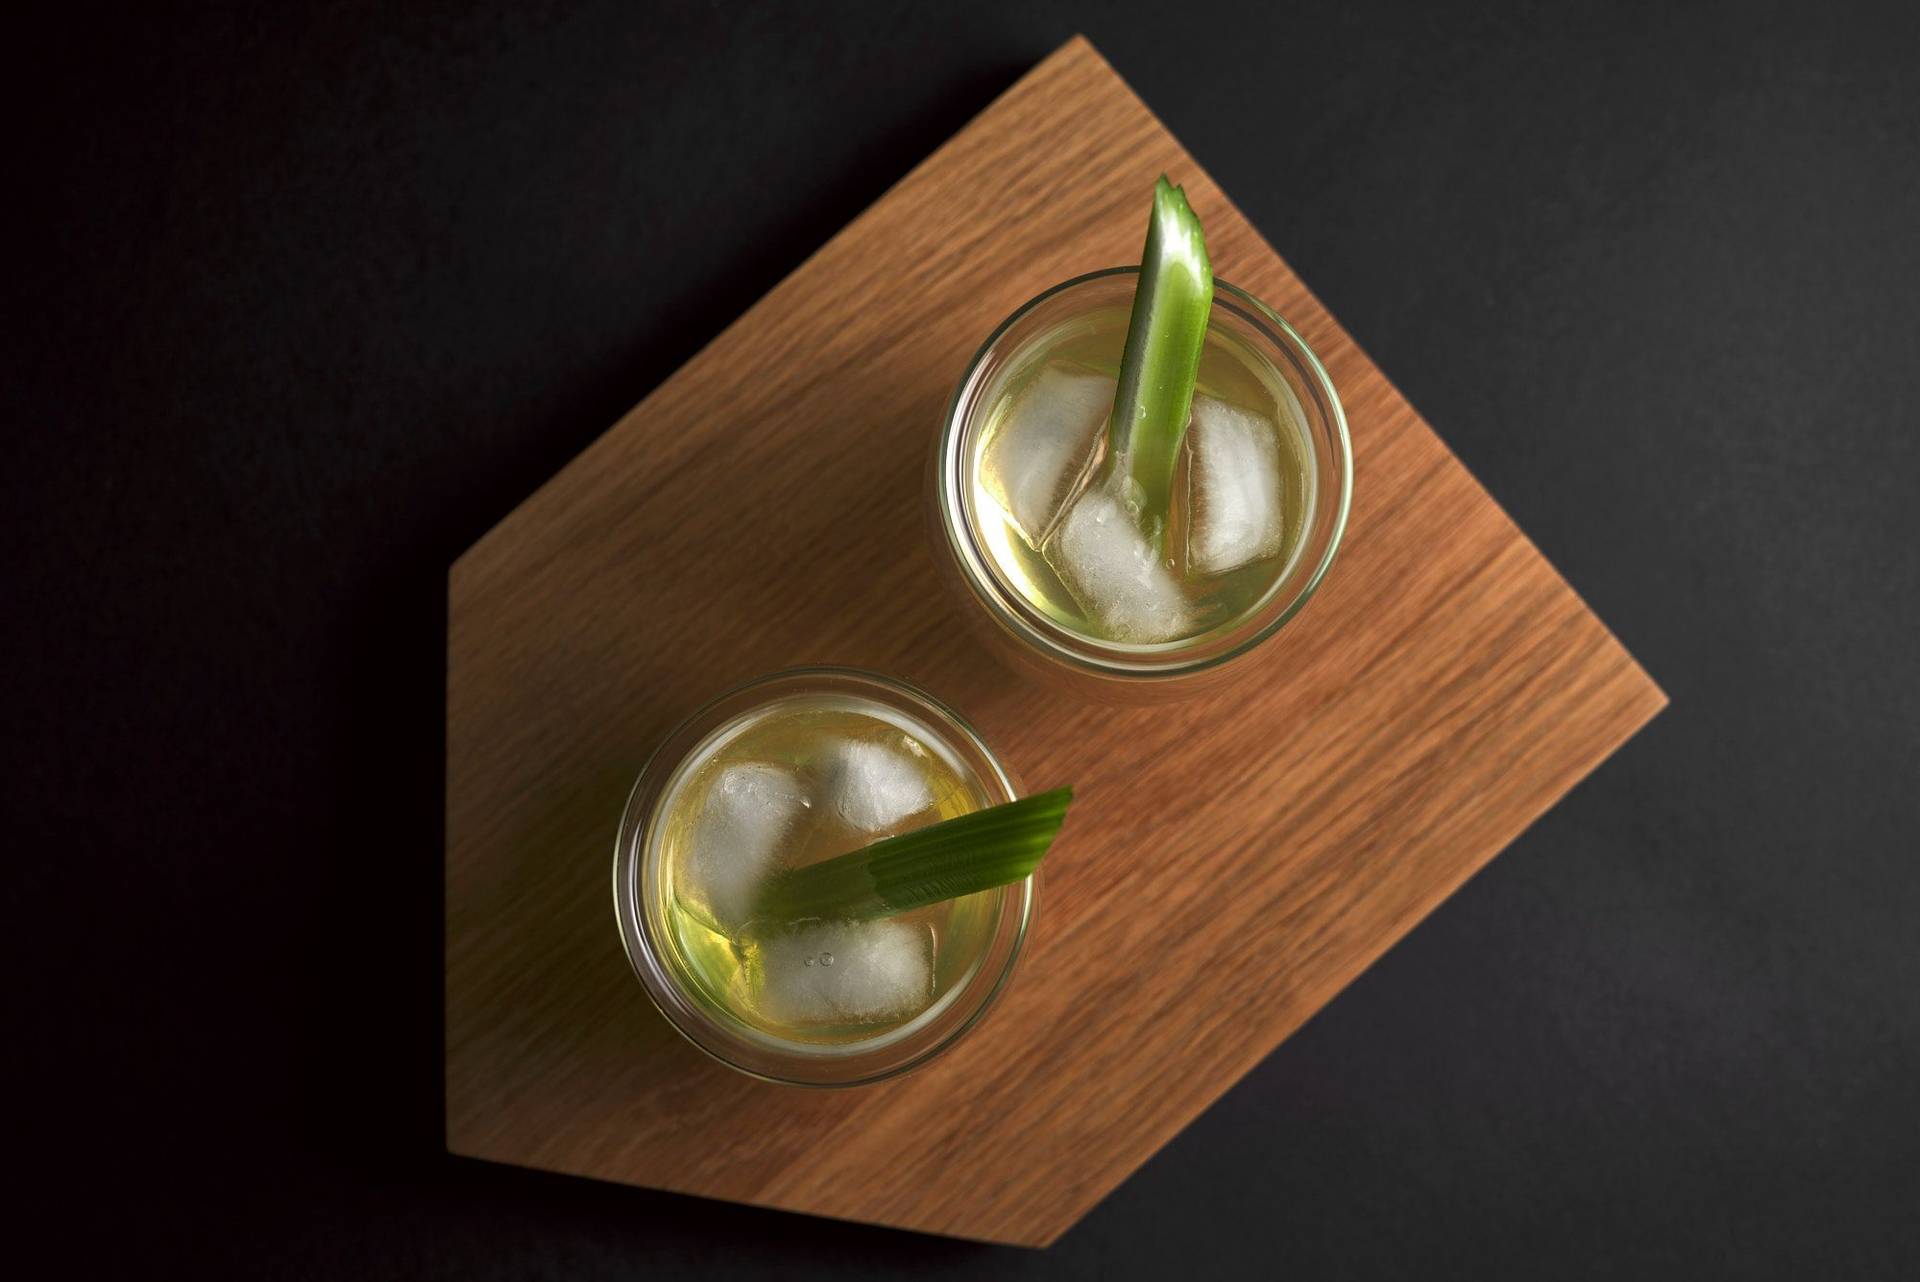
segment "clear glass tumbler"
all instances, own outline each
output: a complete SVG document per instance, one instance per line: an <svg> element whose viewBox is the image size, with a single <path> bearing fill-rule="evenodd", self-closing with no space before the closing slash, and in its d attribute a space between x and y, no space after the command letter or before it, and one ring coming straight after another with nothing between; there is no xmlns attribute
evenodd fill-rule
<svg viewBox="0 0 1920 1282"><path fill-rule="evenodd" d="M1044 357L1049 345L1085 329L1089 318L1129 307L1139 272L1135 266L1097 271L1059 284L1020 307L997 328L973 357L952 398L934 456L929 511L936 560L969 602L969 611L1005 658L1095 695L1126 699L1180 697L1202 685L1194 678L1219 671L1271 639L1301 610L1330 570L1344 533L1351 500L1353 458L1344 411L1323 365L1303 340L1275 311L1226 281L1216 281L1208 343L1230 342L1242 361L1257 361L1290 404L1302 441L1309 503L1292 556L1261 596L1205 632L1185 639L1151 644L1126 644L1079 632L1033 602L1008 578L976 499L976 477L988 421L1014 376Z"/></svg>
<svg viewBox="0 0 1920 1282"><path fill-rule="evenodd" d="M820 1039L769 1023L739 991L716 991L694 950L728 947L718 937L685 928L668 859L669 829L693 802L688 782L749 728L789 714L846 711L896 727L939 763L951 809L963 811L1012 801L1018 794L1013 777L960 715L912 685L876 674L849 669L806 668L769 675L729 690L698 709L668 735L646 763L631 794L617 837L612 873L617 927L634 972L659 1010L692 1044L734 1069L771 1081L804 1086L851 1086L906 1073L945 1050L978 1023L1010 979L1024 942L1036 900L1037 876L952 903L956 915L965 904L966 930L952 932L950 953L935 953L929 1005L896 1024Z"/></svg>

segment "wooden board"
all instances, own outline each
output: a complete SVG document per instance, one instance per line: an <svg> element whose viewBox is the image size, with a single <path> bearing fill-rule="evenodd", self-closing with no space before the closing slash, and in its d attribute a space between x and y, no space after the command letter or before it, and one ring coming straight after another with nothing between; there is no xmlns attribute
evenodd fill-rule
<svg viewBox="0 0 1920 1282"><path fill-rule="evenodd" d="M1055 53L835 238L463 556L450 578L447 798L447 1138L456 1154L792 1210L1011 1243L1050 1243L1653 715L1664 696L1088 43L1077 39ZM1053 281L1137 257L1145 193L1161 170L1183 183L1206 224L1217 272L1275 305L1324 357L1351 419L1357 470L1352 525L1332 578L1256 675L1189 703L1126 711L1082 703L1016 678L985 655L936 581L922 530L923 466L950 392L977 343L1014 307ZM812 661L864 666L913 680L961 709L1032 786L1077 785L1074 819L1049 861L1032 946L1000 1008L950 1055L903 1080L853 1091L810 1092L757 1083L706 1060L671 1032L629 972L614 927L608 879L613 836L627 790L653 743L699 701L738 679Z"/></svg>

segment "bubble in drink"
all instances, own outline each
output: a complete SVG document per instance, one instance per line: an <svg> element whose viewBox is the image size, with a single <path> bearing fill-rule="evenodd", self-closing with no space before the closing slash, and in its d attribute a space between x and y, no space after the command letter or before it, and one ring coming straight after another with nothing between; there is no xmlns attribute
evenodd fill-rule
<svg viewBox="0 0 1920 1282"><path fill-rule="evenodd" d="M692 897L705 903L716 924L729 931L748 919L761 884L777 864L780 851L810 805L802 782L789 770L773 764L749 762L728 764L714 776L692 834L692 856L685 871Z"/></svg>
<svg viewBox="0 0 1920 1282"><path fill-rule="evenodd" d="M905 819L931 807L935 801L924 768L903 750L887 743L861 739L837 739L821 751L822 804L859 832L876 835L884 833Z"/></svg>
<svg viewBox="0 0 1920 1282"><path fill-rule="evenodd" d="M1083 612L1111 639L1128 643L1154 643L1180 638L1191 630L1188 602L1173 574L1113 487L1091 487L1074 503L1043 550L1045 559Z"/></svg>
<svg viewBox="0 0 1920 1282"><path fill-rule="evenodd" d="M1066 506L1091 473L1100 456L1115 395L1116 379L1060 363L1043 367L1024 390L1011 401L983 448L979 464L981 485L998 502L1029 546L1038 549L1053 529Z"/></svg>
<svg viewBox="0 0 1920 1282"><path fill-rule="evenodd" d="M876 1022L911 1015L932 1001L934 936L927 925L888 920L861 923L820 923L797 926L759 941L755 1003L765 1018L784 1025L844 1025Z"/></svg>
<svg viewBox="0 0 1920 1282"><path fill-rule="evenodd" d="M1272 421L1206 396L1195 396L1186 441L1189 485L1187 511L1186 567L1189 574L1218 575L1279 553L1285 540L1277 430Z"/></svg>

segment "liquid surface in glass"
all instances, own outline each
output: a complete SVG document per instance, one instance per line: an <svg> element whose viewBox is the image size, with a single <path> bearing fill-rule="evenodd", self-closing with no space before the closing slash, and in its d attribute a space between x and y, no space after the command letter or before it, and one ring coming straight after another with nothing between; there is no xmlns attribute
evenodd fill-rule
<svg viewBox="0 0 1920 1282"><path fill-rule="evenodd" d="M1203 347L1192 417L1182 443L1170 509L1163 521L1142 511L1125 477L1103 474L1109 421L1130 309L1116 304L1065 321L1015 353L989 393L987 415L971 464L972 509L978 535L1002 581L1039 611L1069 630L1109 642L1140 645L1180 643L1229 624L1257 608L1290 566L1302 543L1315 499L1315 481L1302 412L1295 394L1272 365L1229 331L1210 327Z"/></svg>
<svg viewBox="0 0 1920 1282"><path fill-rule="evenodd" d="M871 922L768 919L757 905L769 877L989 805L989 796L928 727L890 708L849 696L795 696L756 710L709 736L669 784L662 814L659 868L673 959L692 992L748 1028L781 1041L830 1046L867 1042L914 1023L964 984L993 934L1002 893L984 892Z"/></svg>

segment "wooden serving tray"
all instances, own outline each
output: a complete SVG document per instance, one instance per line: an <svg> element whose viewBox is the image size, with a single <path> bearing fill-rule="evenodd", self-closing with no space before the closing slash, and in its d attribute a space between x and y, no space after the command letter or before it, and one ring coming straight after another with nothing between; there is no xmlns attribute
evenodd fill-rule
<svg viewBox="0 0 1920 1282"><path fill-rule="evenodd" d="M1076 38L1025 77L463 555L450 572L446 891L447 1143L455 1154L767 1206L1001 1242L1044 1245L1057 1237L1659 710L1665 697L1090 45ZM923 469L950 392L978 343L1019 303L1064 277L1137 258L1146 192L1162 170L1183 184L1206 225L1216 271L1278 308L1324 358L1352 423L1356 497L1344 549L1320 596L1273 643L1272 660L1198 701L1130 711L1086 704L1013 676L985 654L936 580L922 528ZM651 747L693 706L732 682L801 662L863 666L915 681L962 711L1032 788L1074 783L1077 805L1047 865L1032 944L999 1008L949 1055L897 1082L837 1093L768 1086L711 1063L670 1030L627 969L609 895L613 837L628 789Z"/></svg>

